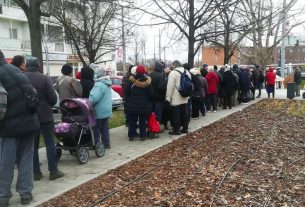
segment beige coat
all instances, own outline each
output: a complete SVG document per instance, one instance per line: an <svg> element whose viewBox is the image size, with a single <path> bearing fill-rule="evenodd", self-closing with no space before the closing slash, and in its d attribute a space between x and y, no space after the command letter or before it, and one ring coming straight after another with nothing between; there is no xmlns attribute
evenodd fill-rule
<svg viewBox="0 0 305 207"><path fill-rule="evenodd" d="M166 99L170 104L172 106L177 106L182 104L186 104L188 101L189 97L182 97L177 89L180 85L180 80L181 76L179 72L175 71L175 70L179 70L182 74L184 72L184 68L180 67L177 67L176 69L170 72L169 76L168 77L168 81L166 95ZM188 76L191 78L190 72L186 71Z"/></svg>
<svg viewBox="0 0 305 207"><path fill-rule="evenodd" d="M82 96L82 87L80 83L81 82L75 79L75 78L64 75L58 77L55 87L56 91L58 92L60 101L61 101L66 98L81 98Z"/></svg>

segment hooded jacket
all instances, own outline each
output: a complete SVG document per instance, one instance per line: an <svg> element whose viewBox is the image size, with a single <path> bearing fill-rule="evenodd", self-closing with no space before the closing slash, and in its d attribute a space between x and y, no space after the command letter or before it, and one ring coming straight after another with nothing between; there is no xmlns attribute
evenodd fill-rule
<svg viewBox="0 0 305 207"><path fill-rule="evenodd" d="M268 72L266 74L266 84L269 86L274 86L275 84L276 74L274 73L274 69L271 67L270 67Z"/></svg>
<svg viewBox="0 0 305 207"><path fill-rule="evenodd" d="M40 72L38 67L27 67L25 74L28 78L33 87L36 89L38 96L39 101L38 112L38 118L40 123L50 122L54 122L53 116L53 112L52 107L56 104L57 100L57 96L53 87L52 84L51 80L47 76Z"/></svg>
<svg viewBox="0 0 305 207"><path fill-rule="evenodd" d="M164 67L161 63L157 62L156 61L154 71L149 74L149 75L151 78L153 90L154 92L153 101L158 102L162 102L165 100L166 90L166 82L164 74L163 76L163 71Z"/></svg>
<svg viewBox="0 0 305 207"><path fill-rule="evenodd" d="M206 97L206 93L207 93L208 86L207 82L205 78L200 75L202 74L197 74L192 76L192 80L194 85L194 92L193 97L197 97L204 98Z"/></svg>
<svg viewBox="0 0 305 207"><path fill-rule="evenodd" d="M153 96L153 89L151 83L151 78L147 76L143 75L136 75L130 77L125 95L126 96L125 111L127 114L144 115L149 115L151 112L151 104Z"/></svg>
<svg viewBox="0 0 305 207"><path fill-rule="evenodd" d="M242 69L240 75L240 86L241 90L245 91L249 90L250 86L250 80L249 73L246 69Z"/></svg>
<svg viewBox="0 0 305 207"><path fill-rule="evenodd" d="M35 132L39 129L39 122L37 116L28 106L23 92L21 86L31 87L28 79L19 69L12 65L6 63L3 55L0 50L0 81L7 92L7 110L4 119L0 121L0 137L5 138L14 138L23 137L28 134L31 134Z"/></svg>
<svg viewBox="0 0 305 207"><path fill-rule="evenodd" d="M111 81L108 75L97 79L95 79L95 83L90 93L89 98L92 103L94 110L96 118L97 119L101 119L108 118L112 116L112 96Z"/></svg>
<svg viewBox="0 0 305 207"><path fill-rule="evenodd" d="M208 88L207 93L209 95L213 94L217 94L218 90L218 86L220 82L220 81L217 75L214 71L212 71L208 72L208 73L205 78L206 78L208 84Z"/></svg>
<svg viewBox="0 0 305 207"><path fill-rule="evenodd" d="M82 88L82 98L89 98L90 92L92 89L94 85L94 70L88 67L86 67L81 69L81 81L80 81Z"/></svg>

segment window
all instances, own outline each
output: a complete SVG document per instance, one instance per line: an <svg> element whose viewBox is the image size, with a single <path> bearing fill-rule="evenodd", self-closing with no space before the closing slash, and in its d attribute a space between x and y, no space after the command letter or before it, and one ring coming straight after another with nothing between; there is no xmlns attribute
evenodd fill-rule
<svg viewBox="0 0 305 207"><path fill-rule="evenodd" d="M12 28L8 31L10 31L10 39L17 39L18 35L17 37L17 29L16 28Z"/></svg>
<svg viewBox="0 0 305 207"><path fill-rule="evenodd" d="M0 4L3 5L8 5L8 0L0 0Z"/></svg>

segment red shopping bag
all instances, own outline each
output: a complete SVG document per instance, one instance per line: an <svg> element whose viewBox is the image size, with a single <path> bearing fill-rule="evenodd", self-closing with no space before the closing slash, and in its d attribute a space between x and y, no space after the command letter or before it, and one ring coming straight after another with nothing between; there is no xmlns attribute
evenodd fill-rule
<svg viewBox="0 0 305 207"><path fill-rule="evenodd" d="M160 131L160 125L156 118L156 116L154 112L153 112L149 115L148 116L148 120L147 124L148 132L155 133L159 133Z"/></svg>

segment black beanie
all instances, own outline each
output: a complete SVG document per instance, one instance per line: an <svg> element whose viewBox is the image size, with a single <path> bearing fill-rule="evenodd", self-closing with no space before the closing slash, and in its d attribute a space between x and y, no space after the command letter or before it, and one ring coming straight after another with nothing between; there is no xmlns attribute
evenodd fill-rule
<svg viewBox="0 0 305 207"><path fill-rule="evenodd" d="M70 75L72 73L73 69L71 65L67 64L66 64L62 66L61 73L64 75Z"/></svg>
<svg viewBox="0 0 305 207"><path fill-rule="evenodd" d="M30 58L26 58L26 67L30 67L39 68L40 67L38 59L35 57L28 57Z"/></svg>

